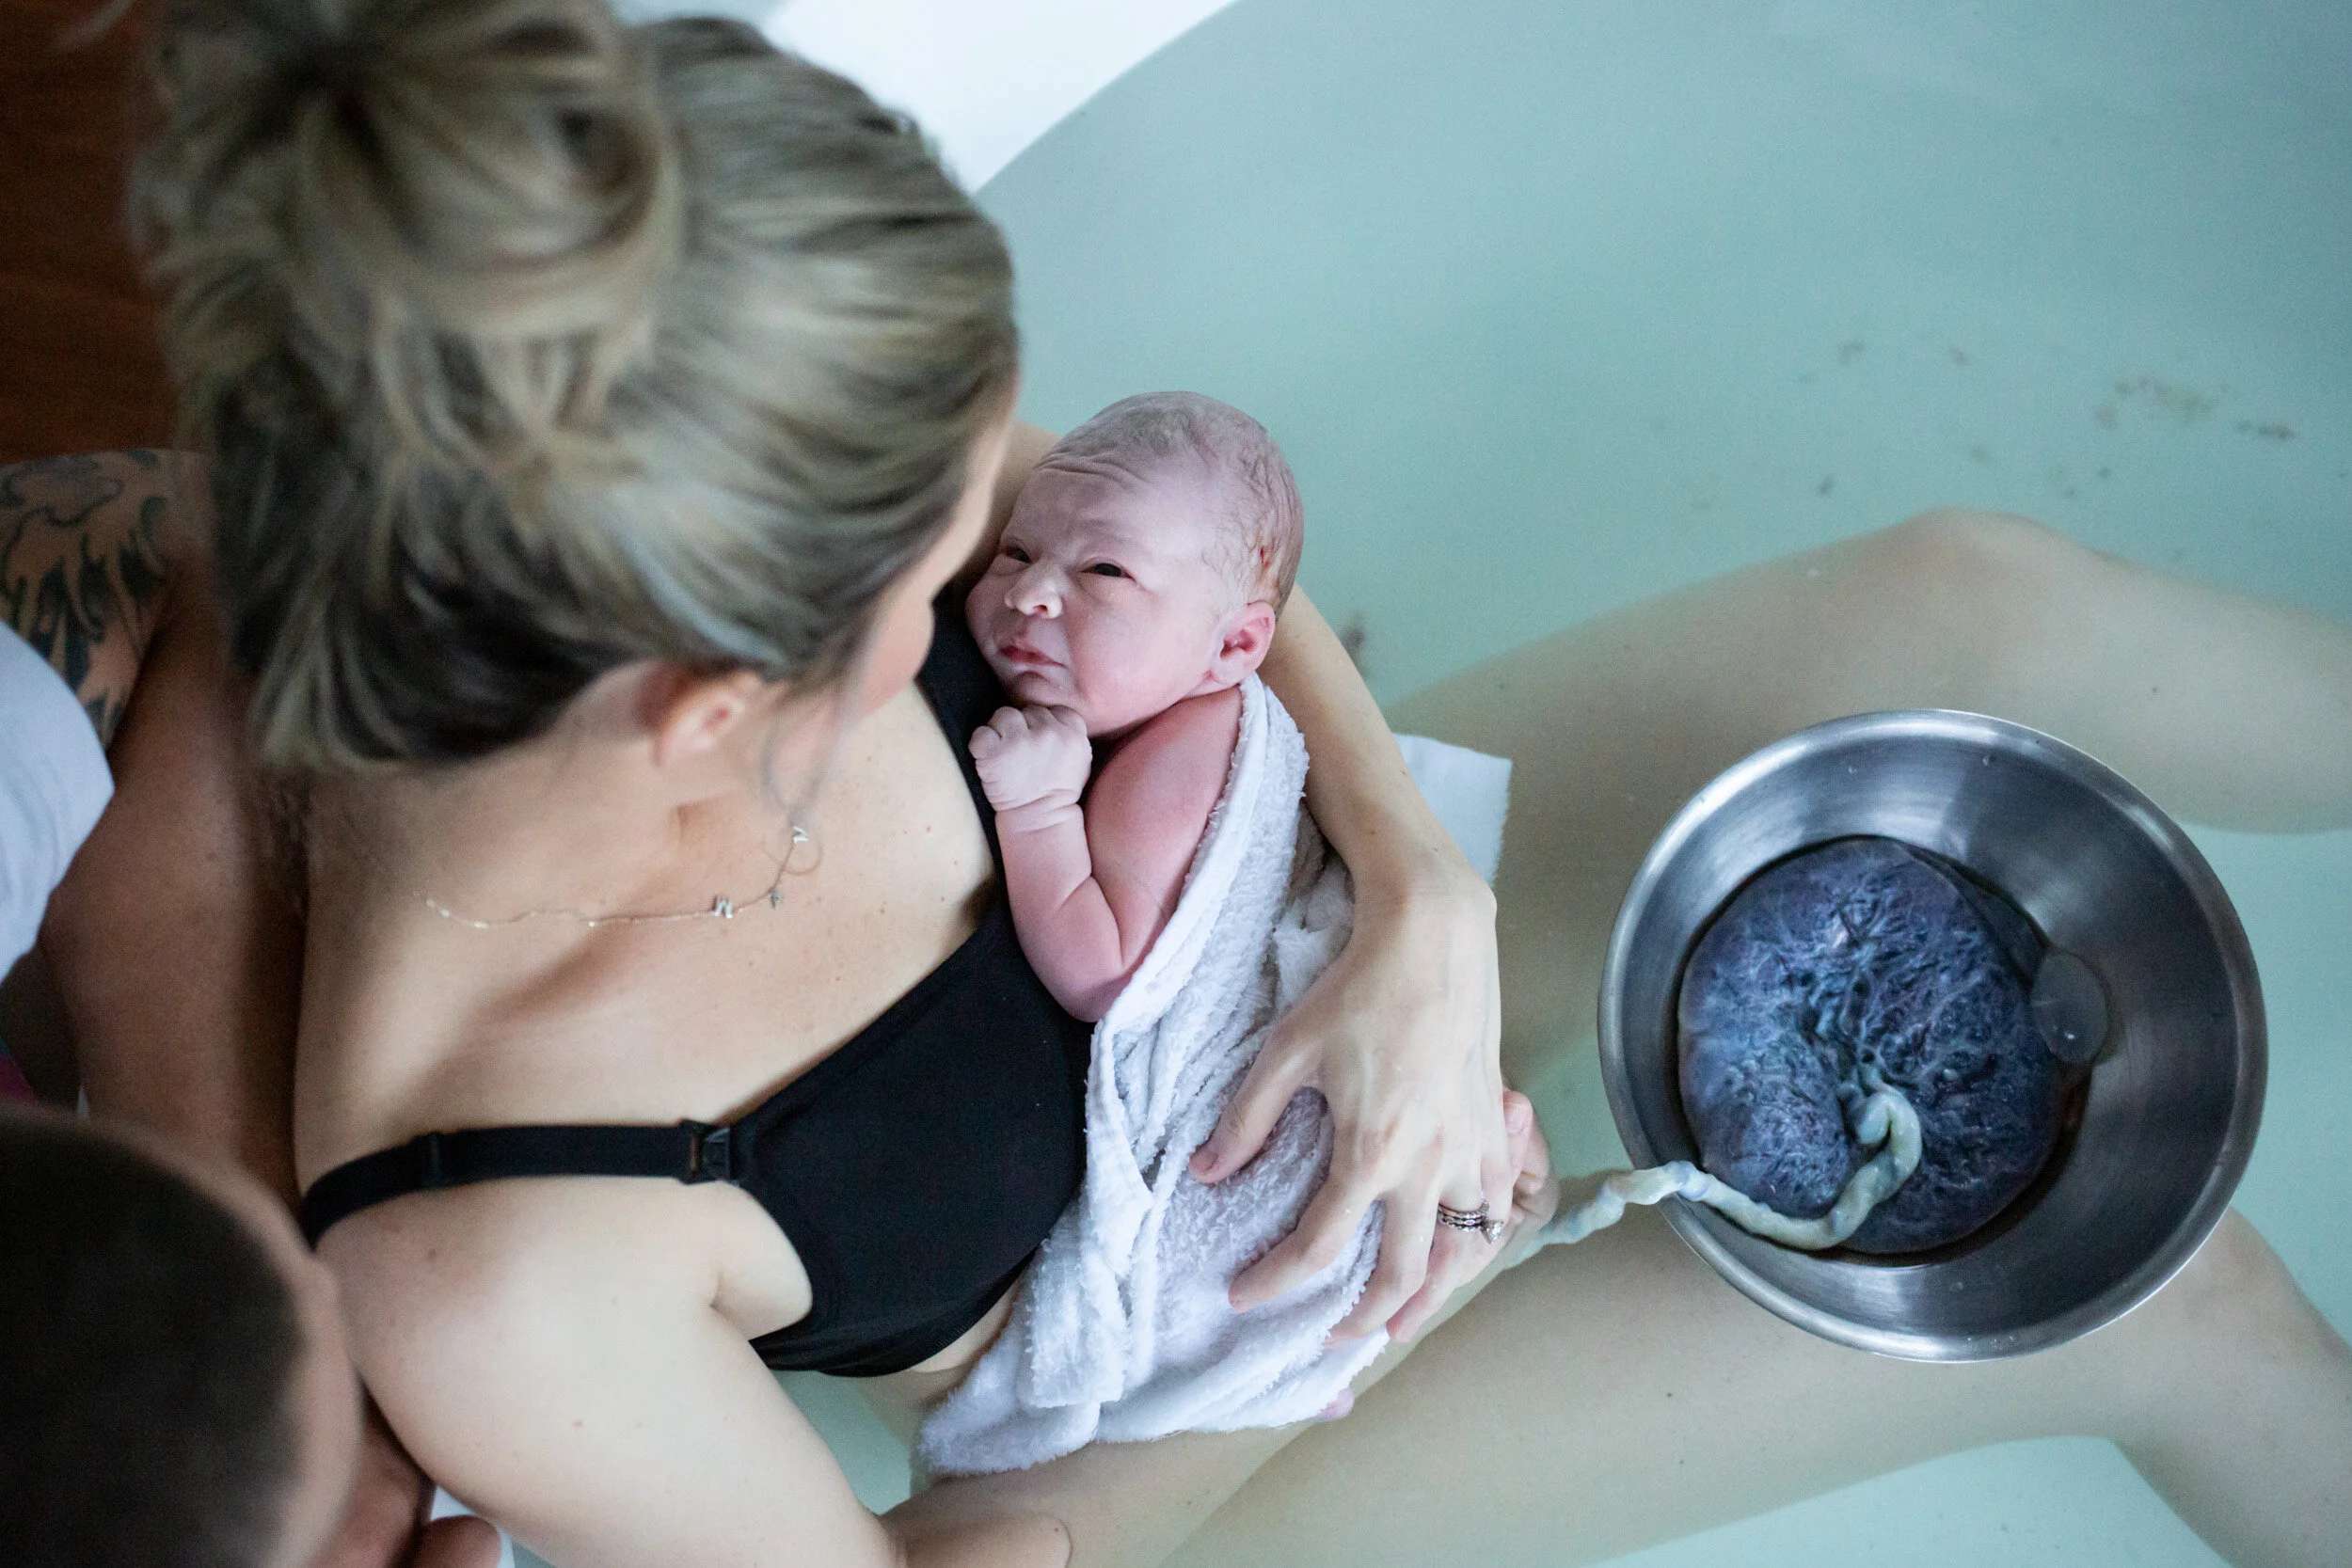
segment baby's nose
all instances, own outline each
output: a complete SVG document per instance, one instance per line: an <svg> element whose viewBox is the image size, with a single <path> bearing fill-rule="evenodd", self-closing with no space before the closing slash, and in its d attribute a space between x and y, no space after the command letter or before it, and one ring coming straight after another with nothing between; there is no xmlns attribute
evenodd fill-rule
<svg viewBox="0 0 2352 1568"><path fill-rule="evenodd" d="M1025 569L1015 579L1007 595L1008 605L1023 615L1053 618L1058 615L1061 605L1060 593L1050 569L1041 562Z"/></svg>

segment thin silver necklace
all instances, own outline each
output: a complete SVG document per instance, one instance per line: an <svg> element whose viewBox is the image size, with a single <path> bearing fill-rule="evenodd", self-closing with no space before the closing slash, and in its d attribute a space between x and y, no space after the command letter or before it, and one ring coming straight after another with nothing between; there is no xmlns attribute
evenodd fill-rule
<svg viewBox="0 0 2352 1568"><path fill-rule="evenodd" d="M675 912L621 913L592 916L571 909L535 908L496 920L480 920L462 915L429 895L418 895L426 907L440 918L453 924L482 930L503 928L546 916L565 917L590 928L605 926L659 924L710 919L732 920L739 911L764 903L771 909L780 908L784 901L782 887L787 876L811 874L822 861L821 850L816 862L801 872L791 871L792 853L799 846L815 842L804 826L794 822L787 849L769 888L741 906L723 895L715 896L709 909Z"/></svg>

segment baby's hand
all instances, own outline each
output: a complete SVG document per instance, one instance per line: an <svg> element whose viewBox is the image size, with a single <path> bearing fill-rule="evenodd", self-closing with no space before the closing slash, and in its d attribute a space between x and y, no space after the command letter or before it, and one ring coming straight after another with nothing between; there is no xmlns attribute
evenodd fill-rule
<svg viewBox="0 0 2352 1568"><path fill-rule="evenodd" d="M991 806L1002 813L1041 802L1052 805L1075 804L1085 790L1091 770L1091 748L1083 719L1072 708L1033 705L1024 708L1003 707L970 738L970 750Z"/></svg>

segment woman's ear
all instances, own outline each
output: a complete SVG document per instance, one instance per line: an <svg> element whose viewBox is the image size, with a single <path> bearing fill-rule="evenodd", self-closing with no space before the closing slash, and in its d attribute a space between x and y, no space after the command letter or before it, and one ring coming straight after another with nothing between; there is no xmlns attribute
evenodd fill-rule
<svg viewBox="0 0 2352 1568"><path fill-rule="evenodd" d="M748 669L713 674L665 663L649 672L640 689L639 720L650 736L655 766L667 768L717 752L747 723L771 708L769 685Z"/></svg>
<svg viewBox="0 0 2352 1568"><path fill-rule="evenodd" d="M1270 603L1254 600L1234 611L1226 621L1219 633L1219 646L1211 673L1219 689L1235 685L1259 668L1269 650L1278 617Z"/></svg>

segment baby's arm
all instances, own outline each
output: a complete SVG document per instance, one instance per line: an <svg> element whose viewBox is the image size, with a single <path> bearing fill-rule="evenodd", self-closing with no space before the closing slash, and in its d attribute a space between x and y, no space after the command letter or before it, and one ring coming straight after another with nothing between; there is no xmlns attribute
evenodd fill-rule
<svg viewBox="0 0 2352 1568"><path fill-rule="evenodd" d="M1225 781L1239 721L1240 693L1229 690L1179 703L1121 741L1085 801L1092 751L1080 719L1063 708L1003 708L972 737L972 752L995 816L1011 911L1025 955L1050 991L1072 1015L1090 1022L1102 1016L1145 956L1176 906L1186 872Z"/></svg>

